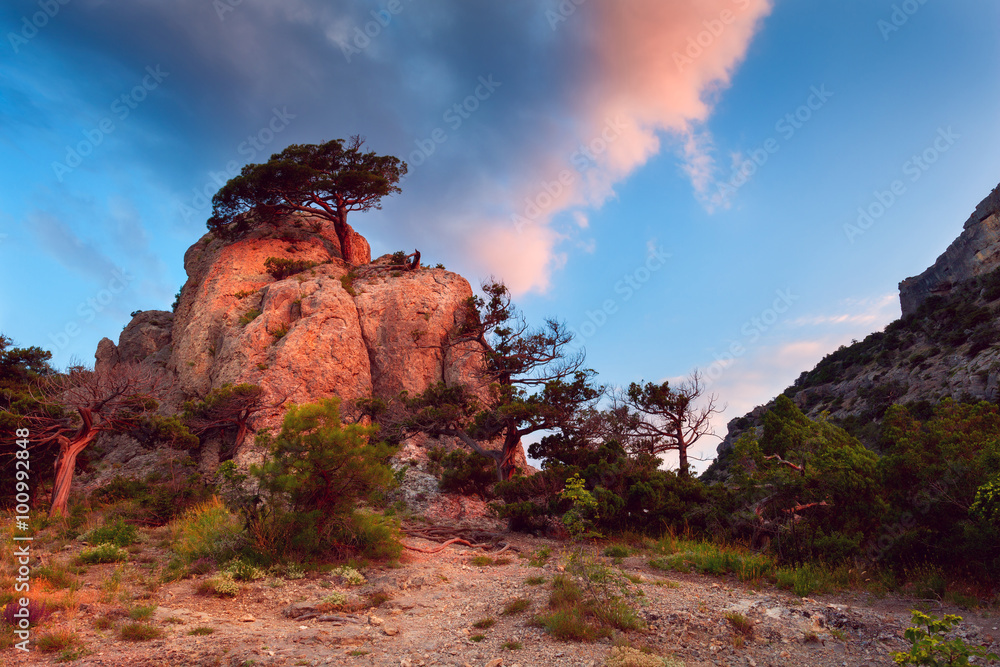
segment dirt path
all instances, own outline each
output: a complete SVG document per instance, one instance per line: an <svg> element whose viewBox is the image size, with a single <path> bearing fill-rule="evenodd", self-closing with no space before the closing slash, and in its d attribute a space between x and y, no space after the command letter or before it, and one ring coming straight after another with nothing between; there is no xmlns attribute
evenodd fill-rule
<svg viewBox="0 0 1000 667"><path fill-rule="evenodd" d="M224 599L196 594L201 577L157 585L152 577L167 555L149 546L136 553L118 593L108 592L115 565L89 566L69 608L56 613L38 633L72 629L83 642L83 655L68 664L90 667L303 665L502 666L603 665L613 646L608 638L591 643L560 642L527 623L535 611L544 610L551 588L544 583L531 585L530 578L552 579L560 570L564 543L515 535L507 563L477 568L469 562L482 551L451 547L433 556L407 551L402 567L365 570L366 585L350 587L327 575L311 574L300 580L269 579L247 584L237 597ZM915 602L894 597L878 600L850 593L806 600L770 587L755 591L732 578L661 572L649 568L647 557L629 556L620 563L625 572L641 578L638 607L649 629L626 634L631 643L673 657L689 667L743 665L758 667L891 665L891 652L906 648L902 635ZM379 606L360 613L326 613L313 609L337 590L355 597L380 590L391 597ZM129 642L118 637L128 607L157 604L149 623L163 630L162 638ZM962 629L971 642L987 644L1000 640L998 617L953 610L965 617ZM3 665L58 665L59 652L23 654L7 649L0 658ZM754 637L741 645L725 616L728 611L740 612L754 623ZM547 546L553 555L543 567L533 567L525 556ZM519 614L503 615L504 605L518 597L530 600L530 607ZM50 558L69 560L80 547L74 544ZM494 626L478 630L472 624L491 617ZM211 628L211 634L190 634L196 628ZM417 539L413 544L433 546Z"/></svg>

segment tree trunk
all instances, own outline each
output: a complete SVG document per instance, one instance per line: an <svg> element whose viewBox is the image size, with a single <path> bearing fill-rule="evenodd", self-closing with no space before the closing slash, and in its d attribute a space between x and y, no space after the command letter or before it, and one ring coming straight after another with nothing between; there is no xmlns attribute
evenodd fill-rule
<svg viewBox="0 0 1000 667"><path fill-rule="evenodd" d="M94 440L98 432L94 430L90 430L81 435L63 447L57 460L54 485L50 509L50 517L66 514L77 456L84 449Z"/></svg>
<svg viewBox="0 0 1000 667"><path fill-rule="evenodd" d="M677 445L679 456L679 477L686 478L689 476L688 465L688 458L687 453L688 443L685 442L681 428L678 427L676 436L677 440Z"/></svg>
<svg viewBox="0 0 1000 667"><path fill-rule="evenodd" d="M346 223L347 214L347 210L338 209L338 218L334 223L334 228L341 246L342 259L352 265L352 240L351 227Z"/></svg>
<svg viewBox="0 0 1000 667"><path fill-rule="evenodd" d="M509 480L516 474L517 468L514 461L517 448L520 444L520 438L515 428L512 433L508 432L505 436L502 453L502 458L499 466L500 478L503 480Z"/></svg>

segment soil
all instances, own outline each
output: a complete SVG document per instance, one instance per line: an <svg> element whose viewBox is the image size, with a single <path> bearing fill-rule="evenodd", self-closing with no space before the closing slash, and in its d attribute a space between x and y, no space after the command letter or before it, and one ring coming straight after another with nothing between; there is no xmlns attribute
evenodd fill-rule
<svg viewBox="0 0 1000 667"><path fill-rule="evenodd" d="M352 587L330 573L312 572L297 580L273 577L246 584L235 599L201 595L196 590L207 575L160 584L157 573L168 558L165 529L158 529L134 550L118 591L109 586L116 565L92 565L79 575L82 585L69 599L69 603L34 631L33 642L48 633L70 630L83 642L69 653L2 650L0 665L74 664L80 667L346 665L524 667L566 665L594 667L605 664L614 643L610 638L587 643L558 641L529 622L534 613L545 609L551 588L547 583L530 585L527 579L542 576L547 582L560 573L572 546L564 542L510 533L508 549L494 566L476 566L470 561L484 552L454 544L435 554L406 551L400 565L362 568L368 583ZM903 634L917 601L891 595L880 600L866 593L847 592L805 599L767 585L756 589L733 578L664 572L649 568L649 555L636 554L620 560L622 570L641 579L636 605L648 629L621 633L616 639L678 660L688 667L745 665L751 667L891 665L893 652L907 649ZM997 652L1000 620L995 614L934 607L933 613L957 613L965 617L960 630L969 643L990 645ZM148 622L162 631L162 637L145 641L123 641L119 633L129 611L139 605L158 605ZM314 609L337 590L356 600L376 591L390 597L377 607L350 613ZM738 612L753 622L753 638L740 639L725 616L728 612ZM70 563L83 545L73 541L54 554L42 553L40 566L58 560ZM503 615L504 605L517 598L530 599L530 607L522 613ZM531 565L528 557L547 547L553 554L541 568ZM492 627L477 630L472 624L488 617L496 620ZM408 544L429 549L438 545L409 537ZM51 591L50 599L65 599L66 591ZM211 628L211 634L191 634L195 628Z"/></svg>

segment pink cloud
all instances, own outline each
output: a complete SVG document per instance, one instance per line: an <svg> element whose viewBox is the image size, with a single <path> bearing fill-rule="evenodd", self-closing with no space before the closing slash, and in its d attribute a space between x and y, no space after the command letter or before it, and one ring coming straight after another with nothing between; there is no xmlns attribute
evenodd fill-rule
<svg viewBox="0 0 1000 667"><path fill-rule="evenodd" d="M549 230L555 215L578 208L597 207L614 195L614 186L660 151L662 137L670 137L677 146L696 191L707 189L715 165L710 153L712 140L703 125L712 111L712 99L729 84L732 73L742 61L763 17L771 11L771 0L624 0L587 3L556 30L572 32L563 41L567 46L582 43L588 62L580 64L585 70L568 97L566 115L573 120L573 131L532 147L524 154L523 165L508 191L510 210L520 217L521 224L485 220L482 225L503 225L487 235L493 243L482 243L482 238L469 239L469 249L487 268L504 278L515 291L545 290L558 258L556 247L559 235ZM581 145L590 148L588 168L580 171L575 163ZM546 187L558 182L560 175L566 176L560 188ZM516 246L516 254L506 252Z"/></svg>

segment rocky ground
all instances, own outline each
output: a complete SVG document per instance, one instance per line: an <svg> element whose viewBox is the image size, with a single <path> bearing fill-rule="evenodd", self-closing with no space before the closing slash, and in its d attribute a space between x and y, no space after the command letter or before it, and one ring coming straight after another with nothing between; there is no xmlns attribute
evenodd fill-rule
<svg viewBox="0 0 1000 667"><path fill-rule="evenodd" d="M80 575L82 585L35 635L71 630L82 642L66 653L34 651L26 655L6 648L0 656L3 665L47 665L65 661L83 667L306 665L498 666L604 665L612 649L612 638L584 644L558 641L528 623L534 612L545 609L552 579L562 570L570 547L564 542L511 534L510 547L493 565L476 566L471 561L483 551L453 545L434 555L407 551L400 566L362 569L368 582L353 587L331 573L310 573L298 580L273 577L247 584L235 598L219 598L196 593L203 576L159 584L156 575L167 556L155 532L138 548L116 584L115 565L93 565ZM892 652L906 648L903 634L916 601L895 597L877 599L859 592L805 599L767 586L756 590L734 579L652 570L642 553L621 559L620 567L639 581L637 605L648 629L624 634L614 639L673 658L689 667L743 665L752 667L890 665ZM970 642L998 647L1000 618L990 613L938 608L965 616L961 630ZM144 641L124 641L119 636L129 610L139 605L157 606L148 622L163 632L162 637ZM357 599L376 592L389 598L377 606L353 613L324 611L322 601L337 590ZM753 639L739 639L724 615L735 610L753 622ZM81 545L72 543L41 559L50 566L54 558L69 562ZM504 615L504 605L517 598L529 599L531 605L520 613ZM545 549L552 551L544 565L529 557ZM411 538L408 543L430 549L435 544ZM473 626L485 618L496 622L485 630Z"/></svg>

